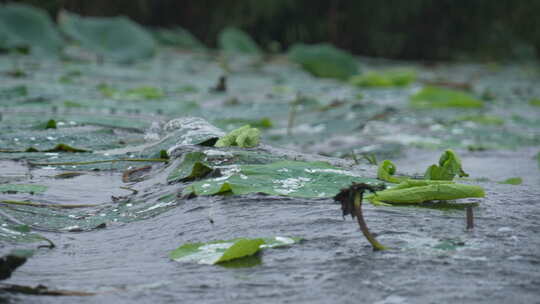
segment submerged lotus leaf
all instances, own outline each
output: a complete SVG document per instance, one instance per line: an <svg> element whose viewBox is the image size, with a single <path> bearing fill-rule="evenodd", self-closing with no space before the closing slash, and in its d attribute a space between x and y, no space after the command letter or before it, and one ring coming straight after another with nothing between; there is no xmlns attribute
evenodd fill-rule
<svg viewBox="0 0 540 304"><path fill-rule="evenodd" d="M159 99L164 97L165 95L162 89L154 87L148 86L143 86L130 89L126 90L122 90L116 89L105 84L100 84L98 87L99 91L106 97L121 100L128 100L132 101L134 100L155 99Z"/></svg>
<svg viewBox="0 0 540 304"><path fill-rule="evenodd" d="M316 77L329 78L333 78L345 80L353 75L358 73L358 66L355 58L348 52L336 48L330 44L325 43L321 44L308 45L302 44L295 44L289 51L288 56L291 61L299 64L302 68Z"/></svg>
<svg viewBox="0 0 540 304"><path fill-rule="evenodd" d="M19 249L11 251L8 255L0 256L0 280L8 279L15 270L16 269L24 264L28 258L30 258L33 254L33 250L23 250Z"/></svg>
<svg viewBox="0 0 540 304"><path fill-rule="evenodd" d="M35 184L0 184L0 192L26 193L35 194L40 194L45 192L48 188L47 186Z"/></svg>
<svg viewBox="0 0 540 304"><path fill-rule="evenodd" d="M349 171L335 167L325 162L282 161L261 165L249 165L231 166L221 169L223 176L195 182L184 189L184 195L201 195L232 194L239 195L251 193L263 193L272 195L313 198L332 197L345 185L355 182L361 182L375 184L381 184L378 180L364 177Z"/></svg>
<svg viewBox="0 0 540 304"><path fill-rule="evenodd" d="M521 185L523 181L524 180L520 177L512 177L514 178L509 178L503 181L499 182L501 184L520 185Z"/></svg>
<svg viewBox="0 0 540 304"><path fill-rule="evenodd" d="M20 4L7 4L5 5L0 5L0 48L7 48L28 47L33 54L44 55L58 54L63 46L63 41L50 18L44 10L31 6Z"/></svg>
<svg viewBox="0 0 540 304"><path fill-rule="evenodd" d="M531 106L535 106L540 107L540 98L534 98L530 100L529 99L529 103Z"/></svg>
<svg viewBox="0 0 540 304"><path fill-rule="evenodd" d="M9 87L0 89L0 99L9 99L19 97L23 97L28 95L28 89L26 85L16 85L18 86Z"/></svg>
<svg viewBox="0 0 540 304"><path fill-rule="evenodd" d="M470 121L483 125L492 125L497 126L504 125L505 122L503 118L498 116L492 115L463 115L465 116L460 116L455 119L457 121Z"/></svg>
<svg viewBox="0 0 540 304"><path fill-rule="evenodd" d="M474 185L459 184L449 181L412 180L407 180L394 187L365 196L367 200L374 204L414 204L427 202L437 200L451 200L475 197L484 197L485 193L482 187Z"/></svg>
<svg viewBox="0 0 540 304"><path fill-rule="evenodd" d="M202 50L206 49L203 43L187 30L181 27L176 27L169 29L161 28L154 31L154 36L158 42L164 45L172 46L186 49L195 50Z"/></svg>
<svg viewBox="0 0 540 304"><path fill-rule="evenodd" d="M203 177L212 171L211 167L206 161L206 155L201 152L191 152L186 154L183 158L182 162L171 172L167 178L168 183L173 183L179 181L186 181L195 179Z"/></svg>
<svg viewBox="0 0 540 304"><path fill-rule="evenodd" d="M379 72L373 71L360 75L353 76L349 80L351 84L362 87L395 87L406 86L412 83L416 80L416 74L414 70L398 69L396 70L391 70Z"/></svg>
<svg viewBox="0 0 540 304"><path fill-rule="evenodd" d="M425 173L424 178L430 180L447 180L451 181L456 176L462 177L466 177L469 175L463 171L461 161L457 154L452 150L448 149L440 157L438 165L432 165L427 169Z"/></svg>
<svg viewBox="0 0 540 304"><path fill-rule="evenodd" d="M259 144L260 140L260 131L256 128L252 128L249 124L244 126L230 132L221 138L216 142L215 147L223 147L238 146L244 148L248 148L255 147Z"/></svg>
<svg viewBox="0 0 540 304"><path fill-rule="evenodd" d="M16 245L21 244L34 243L43 242L52 245L51 241L40 235L31 231L31 229L28 225L24 225L8 224L8 219L4 216L0 216L0 218L3 222L0 228L0 242L4 244L8 243Z"/></svg>
<svg viewBox="0 0 540 304"><path fill-rule="evenodd" d="M279 237L269 238L259 238L253 239L241 238L223 241L217 241L206 243L191 243L185 244L170 252L169 257L173 260L180 262L196 263L203 264L217 264L251 256L265 248L272 248L291 245L301 240L297 238Z"/></svg>
<svg viewBox="0 0 540 304"><path fill-rule="evenodd" d="M476 108L483 107L483 102L467 93L460 91L435 87L427 86L415 94L410 97L410 105L415 108Z"/></svg>
<svg viewBox="0 0 540 304"><path fill-rule="evenodd" d="M152 35L144 28L125 17L82 17L66 11L61 11L59 18L59 23L60 27L68 36L81 44L81 46L90 50L101 56L105 56L117 61L126 62L148 58L154 55L156 46Z"/></svg>
<svg viewBox="0 0 540 304"><path fill-rule="evenodd" d="M228 53L250 54L257 55L261 53L262 51L252 38L245 32L237 28L229 27L223 30L219 35L218 42L220 49Z"/></svg>

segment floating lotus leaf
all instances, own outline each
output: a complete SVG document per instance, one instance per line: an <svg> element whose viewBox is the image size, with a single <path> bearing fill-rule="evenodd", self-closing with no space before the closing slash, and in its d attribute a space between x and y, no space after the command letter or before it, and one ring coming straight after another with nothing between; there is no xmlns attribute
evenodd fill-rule
<svg viewBox="0 0 540 304"><path fill-rule="evenodd" d="M262 249L279 247L291 245L301 240L297 238L281 237L274 237L272 238L261 238L253 239L241 238L223 241L217 241L206 243L191 243L185 244L170 252L169 257L174 260L180 262L192 262L202 264L217 264L231 261L237 259L244 258L253 255Z"/></svg>
<svg viewBox="0 0 540 304"><path fill-rule="evenodd" d="M272 195L313 198L333 197L344 185L348 185L354 182L360 182L376 184L381 184L378 180L364 177L355 173L335 167L325 162L282 161L261 165L250 165L230 166L226 168L222 168L223 176L199 181L190 185L184 190L184 194L204 195L227 194L234 194L239 195L251 193L263 193Z"/></svg>

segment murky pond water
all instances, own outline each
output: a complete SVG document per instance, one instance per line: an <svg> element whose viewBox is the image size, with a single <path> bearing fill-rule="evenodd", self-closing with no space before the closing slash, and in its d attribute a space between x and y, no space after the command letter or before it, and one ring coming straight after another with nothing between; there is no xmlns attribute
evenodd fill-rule
<svg viewBox="0 0 540 304"><path fill-rule="evenodd" d="M281 60L255 65L244 60L232 61L227 93L210 92L222 72L215 57L164 50L155 60L134 65L96 64L89 62L58 62L0 56L0 67L8 70L14 59L28 69L28 78L1 77L0 140L0 183L37 184L47 187L43 193L0 193L0 200L37 201L44 204L88 204L100 206L71 209L56 209L31 206L2 206L0 215L3 223L25 224L57 245L53 249L41 248L4 283L91 292L97 295L82 297L55 297L1 294L7 303L165 303L169 302L306 303L444 303L465 302L500 303L537 303L540 280L540 165L535 158L540 146L540 108L527 105L529 99L540 95L538 66L516 65L449 64L430 67L409 63L362 60L369 69L406 66L416 69L420 80L405 88L363 89L332 80L317 79ZM272 127L263 130L263 146L221 161L237 163L267 163L279 160L321 160L363 176L376 178L376 168L360 155L365 154L395 161L399 174L423 174L445 148L453 148L461 154L464 168L471 176L463 182L481 185L486 191L486 198L462 200L480 203L474 210L476 229L465 232L465 211L408 207L364 206L368 225L382 243L394 249L382 252L373 252L353 220L341 216L340 206L330 198L309 199L255 194L236 196L201 196L189 199L179 194L190 182L167 184L167 175L187 152L212 150L212 156L238 152L190 145L207 139L220 129L207 127L188 129L179 133L164 123L172 118L198 116L226 131L269 117ZM262 236L295 236L304 239L299 244L260 253L254 267L234 268L211 265L177 263L169 259L168 253L184 243ZM424 80L471 83L475 95L493 95L482 110L446 109L412 110L408 105L408 96L420 89ZM104 84L119 91L150 85L164 92L157 101L127 95L107 95ZM163 148L173 157L169 164L124 161L128 159L155 158ZM14 248L37 248L36 243L0 242L2 255ZM61 143L93 152L72 153L46 152ZM496 123L475 122L474 116L499 116ZM522 177L522 185L498 184L510 177ZM149 166L130 180L123 171ZM111 161L104 163L58 165L54 162ZM61 123L55 130L42 127L51 118ZM291 102L303 98L296 111L291 125ZM68 81L61 77L74 70L82 72ZM358 166L350 157L351 152L358 156ZM67 171L81 173L62 178ZM26 152L31 146L43 152Z"/></svg>

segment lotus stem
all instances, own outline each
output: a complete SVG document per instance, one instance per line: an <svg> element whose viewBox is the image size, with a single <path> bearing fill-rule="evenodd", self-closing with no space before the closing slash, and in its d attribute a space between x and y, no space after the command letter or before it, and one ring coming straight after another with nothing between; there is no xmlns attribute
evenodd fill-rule
<svg viewBox="0 0 540 304"><path fill-rule="evenodd" d="M388 248L379 243L375 238L370 232L364 219L362 209L362 201L363 197L361 191L355 191L354 196L354 210L358 223L363 234L373 247L373 251L380 251L388 249Z"/></svg>

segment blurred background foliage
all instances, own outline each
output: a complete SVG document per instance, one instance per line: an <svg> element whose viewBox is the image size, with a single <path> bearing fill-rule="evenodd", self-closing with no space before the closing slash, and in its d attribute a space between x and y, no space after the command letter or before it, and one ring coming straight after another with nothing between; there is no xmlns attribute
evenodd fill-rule
<svg viewBox="0 0 540 304"><path fill-rule="evenodd" d="M296 42L314 43L319 42L330 42L339 47L347 49L358 55L405 59L437 60L460 59L489 60L510 60L529 59L540 56L540 1L536 0L389 0L374 1L358 0L198 0L34 0L12 1L0 0L0 2L21 2L44 8L55 18L60 10L64 9L87 16L108 16L125 15L140 23L155 27L183 26L209 46L216 46L218 33L227 26L236 26L248 32L263 48L274 50L284 49Z"/></svg>

